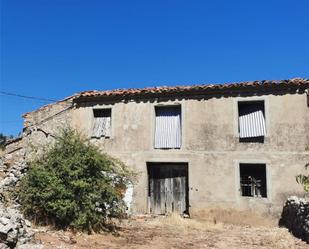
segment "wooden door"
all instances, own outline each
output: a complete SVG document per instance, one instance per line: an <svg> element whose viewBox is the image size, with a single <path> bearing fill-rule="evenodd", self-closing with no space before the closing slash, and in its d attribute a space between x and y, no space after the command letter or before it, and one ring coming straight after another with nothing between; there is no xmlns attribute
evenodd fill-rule
<svg viewBox="0 0 309 249"><path fill-rule="evenodd" d="M156 214L166 214L174 212L182 214L188 211L188 173L187 164L163 163L153 163L148 165L149 183L149 198L150 212Z"/></svg>

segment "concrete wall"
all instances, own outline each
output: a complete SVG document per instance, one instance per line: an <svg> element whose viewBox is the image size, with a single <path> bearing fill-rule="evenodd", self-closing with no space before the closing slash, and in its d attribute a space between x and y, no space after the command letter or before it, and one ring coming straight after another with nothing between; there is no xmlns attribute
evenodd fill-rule
<svg viewBox="0 0 309 249"><path fill-rule="evenodd" d="M309 143L309 110L307 103L306 94L268 95L263 96L243 97L216 97L205 99L197 98L185 99L118 102L92 102L82 103L57 117L58 121L51 119L40 125L34 123L34 127L43 126L45 131L53 130L60 124L69 123L90 137L93 119L93 108L112 108L112 134L111 138L92 139L102 150L121 159L130 167L140 174L135 184L133 209L134 213L144 213L148 211L147 203L148 183L146 162L187 162L189 166L189 191L190 213L194 214L205 208L214 207L245 209L252 209L279 215L287 196L302 193L302 188L295 181L295 175L303 171L304 164L309 161L309 151L305 150ZM182 110L182 149L162 150L154 149L153 145L154 141L155 105L181 104ZM238 115L237 102L243 100L264 100L267 126L267 133L264 143L240 143L238 136ZM239 168L239 163L266 163L267 173L267 198L240 197ZM41 136L40 140L44 140L40 131L34 131L32 135L28 136L32 142L39 140L34 135ZM31 114L28 114L27 119L31 124Z"/></svg>

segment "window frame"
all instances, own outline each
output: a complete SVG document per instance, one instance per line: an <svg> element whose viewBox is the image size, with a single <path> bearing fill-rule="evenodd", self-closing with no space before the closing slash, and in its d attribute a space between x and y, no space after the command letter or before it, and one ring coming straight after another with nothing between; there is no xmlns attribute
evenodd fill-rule
<svg viewBox="0 0 309 249"><path fill-rule="evenodd" d="M183 107L184 109L184 104L185 103L176 101L174 102L156 103L153 105L152 106L152 113L151 111L152 119L151 117L152 122L151 137L152 137L151 142L151 147L153 151L179 151L183 149L184 143L184 130L185 132L184 125L184 112ZM155 148L155 139L156 119L156 108L164 108L164 107L168 108L169 107L179 107L180 109L181 121L180 119L181 125L181 144L180 148Z"/></svg>
<svg viewBox="0 0 309 249"><path fill-rule="evenodd" d="M269 100L268 96L254 96L250 97L238 97L234 98L234 102L233 106L234 112L234 137L238 139L239 140L240 139L239 128L239 109L238 111L239 102L256 102L263 101L264 103L264 109L266 132L264 138L268 138L271 134L270 123L271 118L270 115L270 110L269 112L270 107Z"/></svg>
<svg viewBox="0 0 309 249"><path fill-rule="evenodd" d="M92 139L112 139L113 137L114 132L113 131L114 122L113 117L113 108L108 106L103 106L105 107L93 107L91 110L91 122L90 131L90 135ZM110 128L110 136L102 136L102 135L99 137L93 136L93 130L94 122L96 117L95 116L95 111L97 111L98 110L110 110L110 117L111 121Z"/></svg>
<svg viewBox="0 0 309 249"><path fill-rule="evenodd" d="M238 160L234 160L235 184L235 196L238 203L239 203L246 200L249 201L249 200L254 201L254 200L259 201L265 202L267 203L272 201L272 173L271 164L268 160L260 159L240 159ZM240 176L240 164L263 164L265 165L266 177L266 197L259 198L244 196L241 195Z"/></svg>
<svg viewBox="0 0 309 249"><path fill-rule="evenodd" d="M262 163L239 163L239 180L240 188L239 190L241 197L260 198L267 198L267 187L268 189L267 182L267 177L266 164ZM263 170L260 169L264 176L265 173L265 178L263 182L263 184L261 184L260 190L261 194L260 196L254 195L244 195L242 189L243 185L242 180L242 175L241 173L242 169L246 168L247 167L254 167L256 168L263 167ZM251 188L250 187L252 193L252 186ZM260 178L259 180L261 180ZM263 190L264 188L264 192ZM264 197L263 195L264 193Z"/></svg>

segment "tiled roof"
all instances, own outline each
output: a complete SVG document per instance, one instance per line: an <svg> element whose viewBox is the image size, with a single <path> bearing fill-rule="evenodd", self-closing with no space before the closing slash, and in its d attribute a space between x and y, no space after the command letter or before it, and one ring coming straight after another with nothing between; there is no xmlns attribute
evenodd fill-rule
<svg viewBox="0 0 309 249"><path fill-rule="evenodd" d="M122 98L143 96L162 95L172 95L201 94L205 94L209 93L229 91L246 90L252 90L256 91L261 90L268 90L284 88L287 89L289 88L294 89L309 89L309 79L295 78L295 79L275 81L267 81L269 80L234 83L216 84L206 84L186 86L171 86L153 87L137 89L118 89L106 91L85 91L75 95L74 99L85 98L101 97L112 98L117 97Z"/></svg>
<svg viewBox="0 0 309 249"><path fill-rule="evenodd" d="M296 78L294 79L275 81L257 81L236 83L214 84L206 84L186 86L170 86L154 87L138 89L119 89L107 91L86 91L77 93L62 100L43 106L36 110L22 114L23 118L26 118L28 115L45 110L52 106L56 104L73 100L77 100L90 99L97 97L104 98L114 98L121 99L143 97L179 95L202 94L208 94L224 92L232 93L241 90L246 90L253 92L265 89L270 91L278 89L294 89L294 91L298 89L309 89L309 79Z"/></svg>

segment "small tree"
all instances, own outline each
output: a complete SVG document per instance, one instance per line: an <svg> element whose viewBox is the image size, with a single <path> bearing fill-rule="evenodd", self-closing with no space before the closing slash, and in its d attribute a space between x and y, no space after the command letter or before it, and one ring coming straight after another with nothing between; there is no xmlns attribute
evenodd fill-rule
<svg viewBox="0 0 309 249"><path fill-rule="evenodd" d="M29 162L29 169L26 176L22 180L19 189L19 198L21 202L23 211L25 215L37 223L46 224L52 224L59 228L69 228L91 232L109 228L109 222L111 217L122 217L124 210L124 204L122 200L122 195L131 175L122 162L105 154L100 153L97 147L91 144L78 133L70 128L62 131L60 137L56 138L55 143L40 156Z"/></svg>
<svg viewBox="0 0 309 249"><path fill-rule="evenodd" d="M306 175L300 174L296 176L296 179L297 183L301 184L302 186L303 184L303 187L305 191L305 192L309 192L309 175ZM309 163L308 162L305 166L306 171L309 167Z"/></svg>

